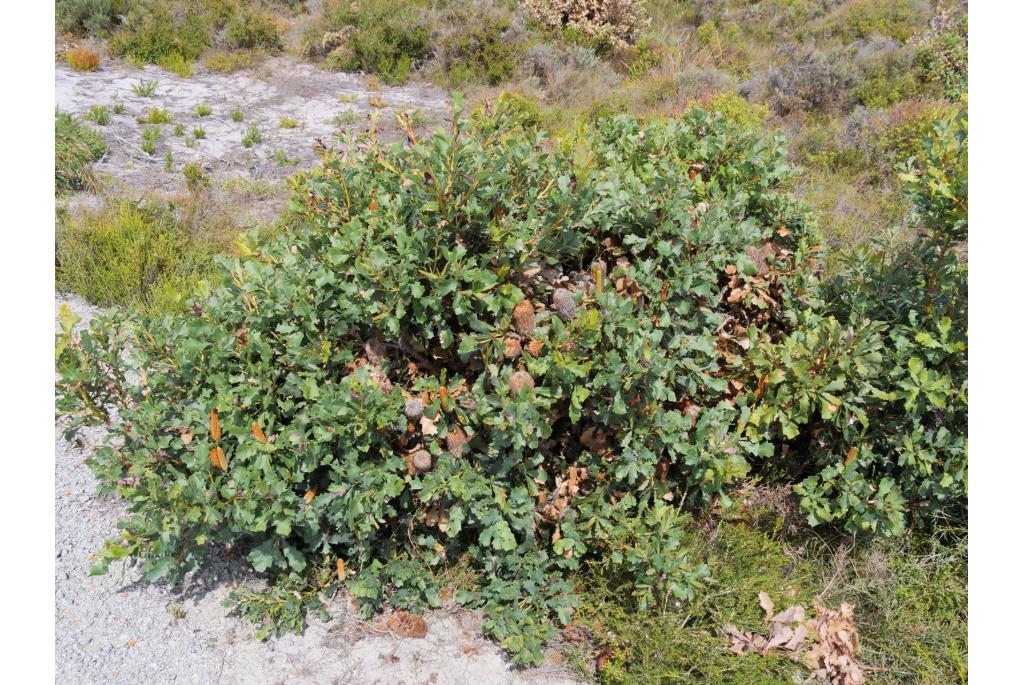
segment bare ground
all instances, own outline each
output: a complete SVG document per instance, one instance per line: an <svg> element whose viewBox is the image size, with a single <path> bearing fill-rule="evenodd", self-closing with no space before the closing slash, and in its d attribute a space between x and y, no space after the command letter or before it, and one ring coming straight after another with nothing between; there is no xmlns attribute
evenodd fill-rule
<svg viewBox="0 0 1024 685"><path fill-rule="evenodd" d="M382 138L397 137L396 113L409 113L422 131L433 130L450 114L448 97L436 87L419 84L369 90L369 79L361 75L326 71L287 54L270 58L257 67L227 75L197 66L202 71L186 79L151 65L138 69L120 60L106 60L96 72L76 72L60 61L55 64L56 106L81 117L95 106L107 106L110 120L104 127L88 122L108 141L109 152L93 166L104 193L131 197L164 196L184 191L183 165L198 162L221 194L244 196L241 214L265 220L289 193L283 182L288 175L317 165L316 140L338 147L347 133L367 129L374 118ZM154 125L137 122L155 107L170 114L173 123ZM143 129L157 128L161 132L152 155L143 151ZM243 135L254 124L263 138L248 148L242 144ZM137 94L132 88L144 81L156 81L155 93L148 97ZM96 205L96 196L85 193L72 198L71 205ZM207 104L213 112L204 118L194 115L197 105ZM294 129L280 126L284 119L295 120ZM206 131L203 139L193 136L197 126ZM231 119L235 109L243 113L240 123ZM185 126L183 135L174 135L177 124ZM116 105L124 106L121 114L112 113Z"/></svg>

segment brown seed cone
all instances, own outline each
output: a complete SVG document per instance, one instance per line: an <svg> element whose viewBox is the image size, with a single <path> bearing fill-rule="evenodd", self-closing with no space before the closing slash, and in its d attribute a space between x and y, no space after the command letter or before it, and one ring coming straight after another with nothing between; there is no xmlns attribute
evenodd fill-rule
<svg viewBox="0 0 1024 685"><path fill-rule="evenodd" d="M745 251L748 257L752 260L755 265L758 276L765 276L770 272L770 268L765 257L772 254L766 250L763 250L755 246L748 246Z"/></svg>
<svg viewBox="0 0 1024 685"><path fill-rule="evenodd" d="M432 466L432 456L428 450L421 449L414 452L408 457L411 472L415 475L419 475L430 471Z"/></svg>
<svg viewBox="0 0 1024 685"><path fill-rule="evenodd" d="M504 348L503 352L506 359L514 359L520 356L522 352L522 347L519 339L509 336L504 339Z"/></svg>
<svg viewBox="0 0 1024 685"><path fill-rule="evenodd" d="M513 396L518 396L523 388L527 387L532 391L535 387L534 380L530 374L523 370L514 372L510 378L509 385L510 389Z"/></svg>
<svg viewBox="0 0 1024 685"><path fill-rule="evenodd" d="M571 292L564 288L557 288L552 295L552 305L554 310L563 321L568 321L575 317L576 311L576 305L575 300Z"/></svg>
<svg viewBox="0 0 1024 685"><path fill-rule="evenodd" d="M527 336L531 335L535 327L535 315L533 305L528 301L525 300L518 303L513 310L512 319L512 327L520 336Z"/></svg>
<svg viewBox="0 0 1024 685"><path fill-rule="evenodd" d="M543 348L543 342L535 339L530 341L527 345L526 350L531 356L536 357L540 356L540 354Z"/></svg>
<svg viewBox="0 0 1024 685"><path fill-rule="evenodd" d="M455 428L448 431L446 437L446 442L448 450L454 458L461 458L465 444L468 442L468 437L464 430L457 425Z"/></svg>
<svg viewBox="0 0 1024 685"><path fill-rule="evenodd" d="M418 398L410 398L405 401L404 408L405 416L411 421L418 421L423 416L424 410L423 402Z"/></svg>

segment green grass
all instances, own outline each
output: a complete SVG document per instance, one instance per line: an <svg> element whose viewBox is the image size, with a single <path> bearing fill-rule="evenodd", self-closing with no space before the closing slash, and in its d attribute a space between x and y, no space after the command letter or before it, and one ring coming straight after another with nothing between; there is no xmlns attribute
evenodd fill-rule
<svg viewBox="0 0 1024 685"><path fill-rule="evenodd" d="M99 133L93 129L76 121L70 113L57 111L55 115L55 191L58 195L95 186L95 179L91 171L90 163L102 157L107 152L107 144Z"/></svg>
<svg viewBox="0 0 1024 685"><path fill-rule="evenodd" d="M114 114L119 115L124 113L125 109L125 105L119 102L114 104L112 110Z"/></svg>
<svg viewBox="0 0 1024 685"><path fill-rule="evenodd" d="M862 643L861 659L877 670L870 675L870 682L877 685L905 683L967 684L967 537L965 529L953 529L930 535L920 534L911 539L872 542L855 548L845 555L846 562L827 569L825 576L831 585L824 598L831 606L847 600L855 606L855 617Z"/></svg>
<svg viewBox="0 0 1024 685"><path fill-rule="evenodd" d="M735 522L687 523L691 531L684 549L694 559L705 561L711 570L711 585L688 605L663 611L638 611L627 601L628 589L592 565L583 568L576 582L582 600L572 624L590 633L590 641L565 643L562 656L582 675L607 684L688 683L726 683L738 685L762 685L804 682L809 671L780 654L737 656L727 651L722 629L729 622L742 629L765 631L757 592L766 591L778 610L801 602L812 616L815 597L820 595L828 608L850 601L855 607L854 619L862 644L859 660L871 668L870 684L924 683L967 683L967 638L966 533L960 529L901 541L873 539L824 541L800 528L784 537L782 519L773 511L752 511ZM608 650L608 661L600 672L594 673L594 651Z"/></svg>
<svg viewBox="0 0 1024 685"><path fill-rule="evenodd" d="M205 103L199 103L195 108L193 112L194 116L199 117L204 117L209 116L212 112L212 107Z"/></svg>
<svg viewBox="0 0 1024 685"><path fill-rule="evenodd" d="M286 151L282 149L276 149L274 155L275 159L278 166L283 168L297 165L300 160L296 158L289 158Z"/></svg>
<svg viewBox="0 0 1024 685"><path fill-rule="evenodd" d="M726 651L722 630L727 622L744 629L761 629L764 614L758 603L758 592L767 591L780 608L798 603L809 606L816 590L814 567L767 534L739 523L698 524L688 517L682 519L690 531L684 550L694 559L706 562L711 570L712 584L690 604L661 611L639 611L624 600L629 592L613 578L587 570L580 574L577 584L582 599L574 623L593 632L596 649L609 649L609 660L597 677L600 683L642 684L651 683L733 683L743 685L792 682L792 676L802 674L802 667L779 655L761 658L739 657ZM565 659L586 674L589 654L569 646Z"/></svg>
<svg viewBox="0 0 1024 685"><path fill-rule="evenodd" d="M193 61L187 59L177 52L173 52L159 58L156 63L162 68L172 72L183 78L188 78L192 76L193 72Z"/></svg>
<svg viewBox="0 0 1024 685"><path fill-rule="evenodd" d="M256 144L262 142L262 134L256 124L251 124L243 133L241 141L244 147L249 148Z"/></svg>
<svg viewBox="0 0 1024 685"><path fill-rule="evenodd" d="M181 309L185 295L194 291L205 275L211 272L212 254L207 246L179 227L170 208L156 205L135 205L125 200L108 205L98 212L68 218L57 226L56 283L59 290L75 292L96 305L137 307L152 313Z"/></svg>
<svg viewBox="0 0 1024 685"><path fill-rule="evenodd" d="M136 122L144 124L151 124L156 125L172 123L172 118L169 112L165 110L154 107L149 109L145 115L137 117Z"/></svg>
<svg viewBox="0 0 1024 685"><path fill-rule="evenodd" d="M155 154L156 150L156 142L160 140L162 136L159 127L153 126L146 126L142 132L142 140L141 149L147 154L151 156Z"/></svg>
<svg viewBox="0 0 1024 685"><path fill-rule="evenodd" d="M284 117L279 120L279 127L283 129L292 129L297 127L298 123L296 119L289 117Z"/></svg>
<svg viewBox="0 0 1024 685"><path fill-rule="evenodd" d="M204 128L200 126L195 126L192 132L193 139L204 139L206 135L206 132Z"/></svg>
<svg viewBox="0 0 1024 685"><path fill-rule="evenodd" d="M106 106L96 105L91 107L83 117L84 118L100 126L105 126L109 124L110 118L110 112Z"/></svg>
<svg viewBox="0 0 1024 685"><path fill-rule="evenodd" d="M235 108L230 115L233 122L239 123L243 121L243 113L239 108Z"/></svg>
<svg viewBox="0 0 1024 685"><path fill-rule="evenodd" d="M151 97L155 94L158 83L154 80L143 80L142 80L132 86L132 91L137 95L141 97Z"/></svg>

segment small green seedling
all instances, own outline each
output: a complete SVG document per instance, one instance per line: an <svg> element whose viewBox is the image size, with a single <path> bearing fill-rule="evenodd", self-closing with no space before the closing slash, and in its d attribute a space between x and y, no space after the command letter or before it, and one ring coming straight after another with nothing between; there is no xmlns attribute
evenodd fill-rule
<svg viewBox="0 0 1024 685"><path fill-rule="evenodd" d="M154 80L143 80L132 86L132 91L137 95L141 97L150 97L154 95L156 91L158 83Z"/></svg>
<svg viewBox="0 0 1024 685"><path fill-rule="evenodd" d="M242 137L242 145L247 148L251 147L255 144L262 142L262 135L256 124L251 124L244 133Z"/></svg>
<svg viewBox="0 0 1024 685"><path fill-rule="evenodd" d="M86 119L93 121L96 125L105 126L109 124L109 109L105 106L97 105L90 108L88 112L84 115Z"/></svg>

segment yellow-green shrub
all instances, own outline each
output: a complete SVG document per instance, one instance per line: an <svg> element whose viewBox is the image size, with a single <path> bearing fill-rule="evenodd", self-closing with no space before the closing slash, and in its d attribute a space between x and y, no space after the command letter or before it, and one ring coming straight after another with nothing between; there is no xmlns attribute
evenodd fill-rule
<svg viewBox="0 0 1024 685"><path fill-rule="evenodd" d="M179 227L170 208L156 205L137 205L126 201L110 204L98 212L69 217L58 227L56 251L56 282L58 290L75 292L93 303L104 306L117 305L140 308L150 312L171 311L181 307L184 296L193 294L204 274L212 268L212 256L208 248Z"/></svg>

